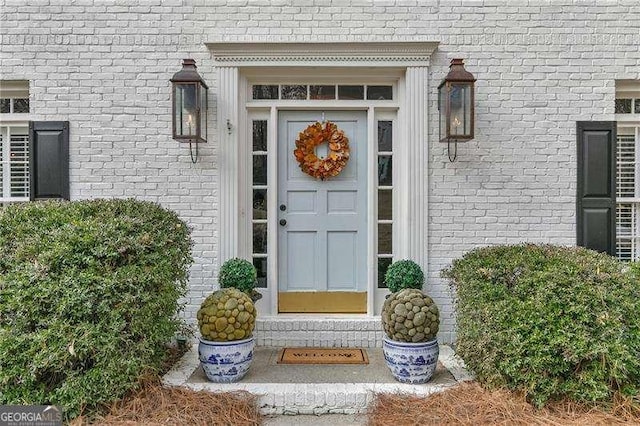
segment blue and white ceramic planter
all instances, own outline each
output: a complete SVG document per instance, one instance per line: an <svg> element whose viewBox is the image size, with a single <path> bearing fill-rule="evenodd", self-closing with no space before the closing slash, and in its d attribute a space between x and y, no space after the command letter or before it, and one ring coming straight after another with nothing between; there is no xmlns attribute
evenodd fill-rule
<svg viewBox="0 0 640 426"><path fill-rule="evenodd" d="M227 342L218 342L205 340L201 338L198 349L200 363L207 377L210 381L218 383L233 382L237 381L243 378L247 372L253 359L253 351L255 344L254 338L251 337L247 339Z"/></svg>
<svg viewBox="0 0 640 426"><path fill-rule="evenodd" d="M439 347L436 339L425 342L415 343L399 342L389 339L385 336L383 340L383 351L386 363L396 380L404 383L419 384L428 382L434 374L437 364L439 353Z"/></svg>

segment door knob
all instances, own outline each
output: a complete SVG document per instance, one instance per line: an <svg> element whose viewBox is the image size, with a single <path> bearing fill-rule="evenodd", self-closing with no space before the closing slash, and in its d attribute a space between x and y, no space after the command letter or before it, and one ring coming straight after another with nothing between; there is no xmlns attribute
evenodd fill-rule
<svg viewBox="0 0 640 426"><path fill-rule="evenodd" d="M284 219L280 219L279 223L281 226L285 226L287 223L288 222Z"/></svg>

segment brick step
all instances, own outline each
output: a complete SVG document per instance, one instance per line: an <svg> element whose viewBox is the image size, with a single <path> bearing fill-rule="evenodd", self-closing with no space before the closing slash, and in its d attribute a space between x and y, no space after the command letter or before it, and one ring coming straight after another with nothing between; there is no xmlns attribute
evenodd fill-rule
<svg viewBox="0 0 640 426"><path fill-rule="evenodd" d="M321 347L358 347L367 348L382 347L383 332L380 317L333 317L321 316L317 317L301 316L278 316L266 317L262 316L257 319L254 333L257 346Z"/></svg>

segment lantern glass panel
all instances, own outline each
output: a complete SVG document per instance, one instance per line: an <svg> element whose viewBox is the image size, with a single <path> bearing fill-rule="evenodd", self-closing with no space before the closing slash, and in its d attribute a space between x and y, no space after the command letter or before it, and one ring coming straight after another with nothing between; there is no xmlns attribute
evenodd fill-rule
<svg viewBox="0 0 640 426"><path fill-rule="evenodd" d="M443 140L447 138L447 134L446 129L447 111L446 107L448 84L443 84L439 89L438 105L439 113L439 131L440 139Z"/></svg>
<svg viewBox="0 0 640 426"><path fill-rule="evenodd" d="M200 93L200 123L199 121L201 131L199 136L206 141L208 138L207 113L208 113L208 101L207 97L208 93L206 88L202 86L199 86Z"/></svg>
<svg viewBox="0 0 640 426"><path fill-rule="evenodd" d="M452 83L449 94L450 108L449 134L452 138L459 137L469 137L471 133L471 88L470 84Z"/></svg>
<svg viewBox="0 0 640 426"><path fill-rule="evenodd" d="M449 92L449 106L450 110L449 127L449 133L452 138L464 136L465 137L471 136L471 85L458 83L453 83Z"/></svg>
<svg viewBox="0 0 640 426"><path fill-rule="evenodd" d="M175 110L176 136L190 136L195 135L197 123L196 122L197 105L196 88L196 84L186 83L178 83L175 87Z"/></svg>

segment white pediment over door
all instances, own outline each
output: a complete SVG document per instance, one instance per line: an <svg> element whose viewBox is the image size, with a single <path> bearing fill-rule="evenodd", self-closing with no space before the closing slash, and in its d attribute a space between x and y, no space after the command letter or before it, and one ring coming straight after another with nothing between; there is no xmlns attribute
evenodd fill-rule
<svg viewBox="0 0 640 426"><path fill-rule="evenodd" d="M333 42L310 42L306 43L292 42L220 42L212 41L205 43L211 52L215 62L224 66L237 66L241 67L258 66L309 66L313 65L357 67L395 67L428 66L430 58L439 42L425 41Z"/></svg>

